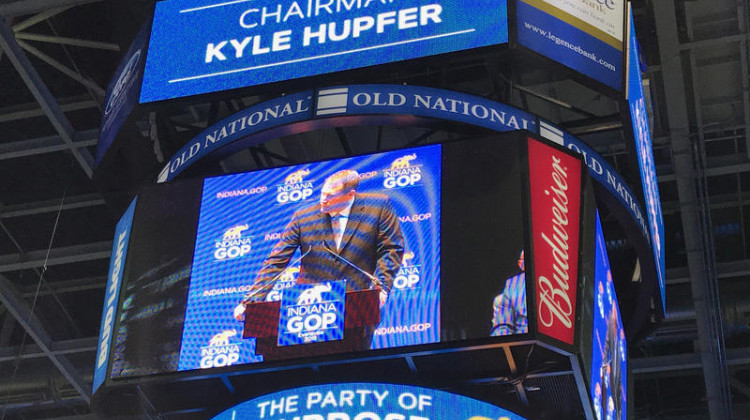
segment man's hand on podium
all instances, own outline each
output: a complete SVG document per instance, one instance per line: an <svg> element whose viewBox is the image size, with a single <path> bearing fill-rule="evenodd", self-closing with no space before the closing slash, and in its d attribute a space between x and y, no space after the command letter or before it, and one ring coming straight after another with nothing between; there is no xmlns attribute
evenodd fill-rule
<svg viewBox="0 0 750 420"><path fill-rule="evenodd" d="M379 296L380 304L380 308L383 308L388 298L388 294L385 290L381 289L380 292Z"/></svg>
<svg viewBox="0 0 750 420"><path fill-rule="evenodd" d="M244 303L239 303L234 309L234 318L239 321L243 320L246 307Z"/></svg>

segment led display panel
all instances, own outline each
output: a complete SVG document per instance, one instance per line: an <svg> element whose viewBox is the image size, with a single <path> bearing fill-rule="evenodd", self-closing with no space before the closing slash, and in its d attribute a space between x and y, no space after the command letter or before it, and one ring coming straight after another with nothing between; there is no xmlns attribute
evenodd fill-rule
<svg viewBox="0 0 750 420"><path fill-rule="evenodd" d="M572 69L619 91L623 85L623 48L625 13L626 2L622 0L596 0L582 1L560 0L518 0L516 4L518 42L525 47L563 64Z"/></svg>
<svg viewBox="0 0 750 420"><path fill-rule="evenodd" d="M241 338L241 323L233 317L233 311L238 304L238 292L245 294L260 290L254 300L279 300L294 296L296 301L282 302L282 314L279 325L288 340L302 344L327 339L311 337L330 323L325 333L343 337L343 310L332 308L334 302L340 305L346 291L365 290L380 281L391 291L382 307L381 321L372 336L372 349L439 341L440 261L440 145L406 151L401 151L205 180L180 359L179 370L212 367L226 358L238 364L262 361L264 356L254 353L254 340ZM346 223L331 219L325 211L337 211L334 197L323 196L329 186L346 179L347 175L357 182L356 193L338 206L350 206ZM335 223L346 224L340 239L327 234ZM321 286L301 291L293 287L298 283ZM266 291L252 286L261 284L270 286ZM319 303L299 305L308 298ZM344 280L343 288L329 280ZM327 297L339 289L339 299Z"/></svg>
<svg viewBox="0 0 750 420"><path fill-rule="evenodd" d="M105 97L106 101L103 112L95 159L95 165L99 164L138 101L138 92L142 80L146 45L148 34L148 25L143 25L137 34L134 40L117 69L113 78L108 85Z"/></svg>
<svg viewBox="0 0 750 420"><path fill-rule="evenodd" d="M105 303L102 312L100 331L98 342L93 382L94 391L105 381L112 339L118 300L121 288L124 269L126 259L136 200L133 200L119 220L115 230L115 239L113 243L113 248L104 300Z"/></svg>
<svg viewBox="0 0 750 420"><path fill-rule="evenodd" d="M592 351L591 365L590 394L597 420L616 420L627 419L626 411L627 405L627 346L607 253L601 223L597 213L596 224L595 259L594 263L595 277Z"/></svg>
<svg viewBox="0 0 750 420"><path fill-rule="evenodd" d="M277 420L287 419L314 420L439 420L444 419L467 420L524 420L524 418L508 410L466 396L420 387L392 384L370 383L342 383L310 386L283 391L263 396L244 402L217 415L212 420L258 419Z"/></svg>
<svg viewBox="0 0 750 420"><path fill-rule="evenodd" d="M287 0L237 1L207 0L164 0L156 3L140 100L143 103L269 83L506 43L508 35L506 0L401 0L396 2L381 0L291 1Z"/></svg>
<svg viewBox="0 0 750 420"><path fill-rule="evenodd" d="M536 294L536 304L538 308L538 328L539 332L569 345L573 345L575 340L579 254L579 238L583 163L580 159L552 146L533 139L529 139L529 172L531 208Z"/></svg>
<svg viewBox="0 0 750 420"><path fill-rule="evenodd" d="M630 17L630 22L628 82L628 102L632 125L632 129L643 193L646 205L646 212L651 239L651 243L656 269L658 285L663 314L666 310L665 299L665 275L664 226L656 169L653 152L653 144L643 88L641 73L641 63L633 19L631 10Z"/></svg>
<svg viewBox="0 0 750 420"><path fill-rule="evenodd" d="M253 364L496 336L513 336L529 333L524 259L525 237L523 164L520 145L526 141L525 136L510 134L468 141L454 142L198 180L174 182L150 187L138 195L114 336L110 378L124 378L170 372Z"/></svg>

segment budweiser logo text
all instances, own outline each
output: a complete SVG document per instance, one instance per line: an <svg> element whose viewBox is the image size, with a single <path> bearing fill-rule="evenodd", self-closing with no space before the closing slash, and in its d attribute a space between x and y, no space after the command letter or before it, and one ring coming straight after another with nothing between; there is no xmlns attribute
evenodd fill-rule
<svg viewBox="0 0 750 420"><path fill-rule="evenodd" d="M581 161L552 147L531 139L529 139L529 157L532 206L532 226L534 242L534 264L536 283L536 302L538 314L539 332L572 345L574 336L577 278L581 177Z"/></svg>
<svg viewBox="0 0 750 420"><path fill-rule="evenodd" d="M567 230L569 225L568 212L568 196L567 171L560 164L560 159L553 156L552 174L553 184L544 194L552 196L552 238L542 231L541 236L550 248L553 259L552 270L552 279L540 274L537 281L540 292L539 320L544 326L551 327L555 320L559 320L566 328L571 328L574 308L568 295L570 287L569 264L570 257L569 250L569 236Z"/></svg>

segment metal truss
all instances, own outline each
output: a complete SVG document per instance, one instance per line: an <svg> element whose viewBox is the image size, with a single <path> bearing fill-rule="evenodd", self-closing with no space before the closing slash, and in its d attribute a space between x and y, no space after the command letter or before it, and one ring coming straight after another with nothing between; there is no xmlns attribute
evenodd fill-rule
<svg viewBox="0 0 750 420"><path fill-rule="evenodd" d="M79 152L89 152L84 148L96 146L98 139L98 129L75 132L70 139L73 141L65 141L65 137L61 136L50 136L31 139L14 142L0 143L0 160L4 160L69 150Z"/></svg>
<svg viewBox="0 0 750 420"><path fill-rule="evenodd" d="M32 251L21 254L13 254L0 256L0 273L30 269L48 266L104 259L109 259L111 255L112 241L103 241L94 243L72 246Z"/></svg>
<svg viewBox="0 0 750 420"><path fill-rule="evenodd" d="M21 352L18 347L8 347L0 348L0 363L14 361L18 359L28 359L46 357L50 354L58 356L81 353L94 353L97 349L98 337L88 337L86 338L49 342L47 352L37 344L26 344Z"/></svg>
<svg viewBox="0 0 750 420"><path fill-rule="evenodd" d="M48 200L37 202L18 204L14 205L0 206L0 220L18 217L30 216L39 214L56 212L60 210L69 210L97 206L103 206L105 202L104 198L97 193L66 197L61 207L61 199Z"/></svg>
<svg viewBox="0 0 750 420"><path fill-rule="evenodd" d="M0 17L12 17L40 13L50 9L76 6L103 1L101 0L17 0L12 2L0 5Z"/></svg>
<svg viewBox="0 0 750 420"><path fill-rule="evenodd" d="M20 296L20 295L13 287L8 279L0 274L0 301L26 331L42 351L52 362L67 380L87 403L90 402L91 396L90 385L84 381L79 372L65 355L52 350L52 340L49 334L33 313L31 309Z"/></svg>
<svg viewBox="0 0 750 420"><path fill-rule="evenodd" d="M0 18L0 45L27 86L44 111L65 144L73 145L75 141L75 132L70 122L60 108L57 102L39 76L22 50L15 37L13 31L5 21ZM87 149L72 148L71 152L89 178L93 175L93 159Z"/></svg>

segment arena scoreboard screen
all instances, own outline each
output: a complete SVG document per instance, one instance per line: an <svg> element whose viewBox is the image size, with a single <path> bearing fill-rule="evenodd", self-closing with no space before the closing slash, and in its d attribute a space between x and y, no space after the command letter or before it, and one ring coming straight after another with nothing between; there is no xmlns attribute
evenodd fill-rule
<svg viewBox="0 0 750 420"><path fill-rule="evenodd" d="M140 100L144 103L289 80L506 43L509 37L506 0L440 0L432 2L419 0L379 1L341 0L324 2L310 0L298 1L278 0L274 1L167 0L156 2Z"/></svg>
<svg viewBox="0 0 750 420"><path fill-rule="evenodd" d="M100 347L102 366L109 365L108 378L119 379L170 372L242 366L356 351L371 351L491 337L520 336L530 333L525 268L527 194L522 173L529 153L523 133L454 142L198 180L179 181L150 187L141 192L124 218L117 269L112 271L109 289L120 292L110 302L102 331L110 331ZM581 177L581 162L559 147L544 147L573 161L571 177ZM577 202L579 190L570 197Z"/></svg>
<svg viewBox="0 0 750 420"><path fill-rule="evenodd" d="M257 419L277 420L288 419L321 420L438 420L444 419L467 420L525 420L521 416L505 409L475 399L452 393L420 387L395 384L369 383L338 383L297 388L266 395L241 403L215 416L211 420Z"/></svg>

